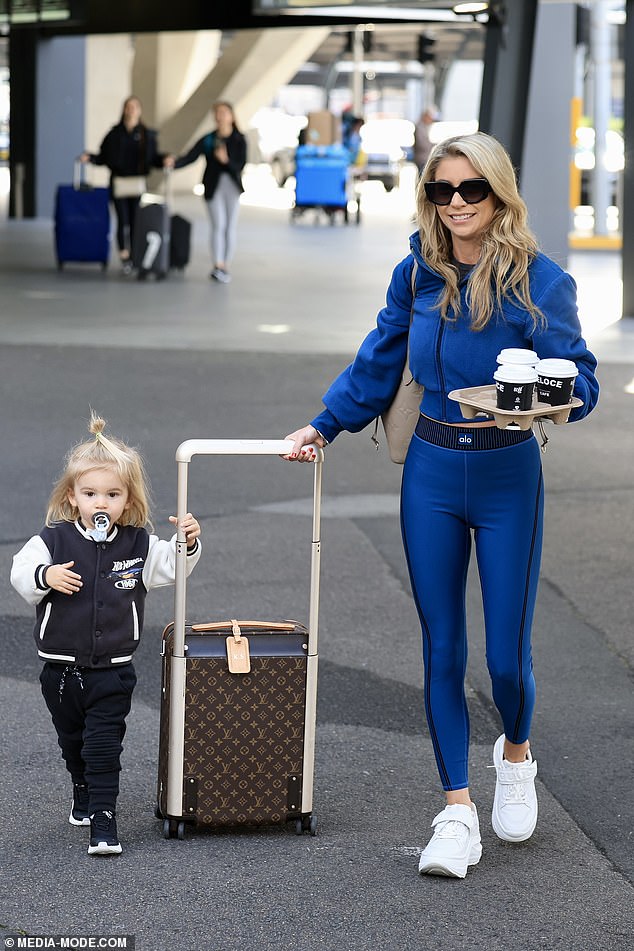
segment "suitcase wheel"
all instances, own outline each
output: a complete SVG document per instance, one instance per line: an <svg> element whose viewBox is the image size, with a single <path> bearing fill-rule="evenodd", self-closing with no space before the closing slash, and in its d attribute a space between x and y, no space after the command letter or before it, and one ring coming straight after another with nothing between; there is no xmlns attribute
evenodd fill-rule
<svg viewBox="0 0 634 951"><path fill-rule="evenodd" d="M165 839L176 838L182 841L185 837L185 823L181 820L171 819L165 818L163 824L163 836Z"/></svg>
<svg viewBox="0 0 634 951"><path fill-rule="evenodd" d="M315 815L310 814L296 820L295 825L295 830L297 835L301 835L305 832L309 832L312 837L316 836L318 823Z"/></svg>

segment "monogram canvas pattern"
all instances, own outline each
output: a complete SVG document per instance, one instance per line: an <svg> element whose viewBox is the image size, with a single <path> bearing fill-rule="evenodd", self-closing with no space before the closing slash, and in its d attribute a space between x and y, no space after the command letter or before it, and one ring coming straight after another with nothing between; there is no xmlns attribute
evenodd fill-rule
<svg viewBox="0 0 634 951"><path fill-rule="evenodd" d="M226 657L191 657L187 662L184 750L185 817L195 818L198 824L215 827L246 824L283 823L295 813L301 814L301 803L297 802L294 810L289 803L289 786L296 788L302 773L307 660L305 656L252 656L250 674L229 674ZM165 660L159 767L159 806L165 814L164 792L167 761L170 656L168 649ZM258 635L249 635L252 645Z"/></svg>
<svg viewBox="0 0 634 951"><path fill-rule="evenodd" d="M186 778L191 772L198 777L198 795L197 816L199 822L216 825L287 821L288 777L302 774L306 661L300 657L252 658L249 675L230 675L221 659L194 659L188 664L186 699L185 746Z"/></svg>

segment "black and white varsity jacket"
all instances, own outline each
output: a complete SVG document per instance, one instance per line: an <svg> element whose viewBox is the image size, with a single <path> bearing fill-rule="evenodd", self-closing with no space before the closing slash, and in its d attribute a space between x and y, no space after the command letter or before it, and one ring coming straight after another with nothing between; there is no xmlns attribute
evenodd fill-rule
<svg viewBox="0 0 634 951"><path fill-rule="evenodd" d="M32 537L14 557L11 575L11 584L25 600L36 607L35 639L40 657L46 661L96 668L128 663L138 644L143 625L145 597L151 588L175 583L176 536L167 542L141 528L114 526L104 542L95 542L80 522L57 522ZM47 587L44 579L46 568L53 564L63 564L74 560L73 570L81 576L83 586L75 594L67 595ZM200 557L201 546L197 544L187 556L187 574L191 572Z"/></svg>

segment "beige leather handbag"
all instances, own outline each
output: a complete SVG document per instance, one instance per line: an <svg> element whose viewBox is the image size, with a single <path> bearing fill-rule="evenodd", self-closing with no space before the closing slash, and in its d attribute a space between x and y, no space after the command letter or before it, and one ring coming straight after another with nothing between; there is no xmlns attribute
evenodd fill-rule
<svg viewBox="0 0 634 951"><path fill-rule="evenodd" d="M147 189L147 184L145 176L112 176L112 190L114 198L129 198L140 197Z"/></svg>
<svg viewBox="0 0 634 951"><path fill-rule="evenodd" d="M409 339L408 342L407 355L401 381L392 402L387 410L380 417L382 423L391 460L397 464L403 464L418 420L420 404L424 390L423 386L414 380L409 367ZM413 315L416 292L416 278L418 265L415 260L411 276L412 302L410 313L410 328ZM372 439L378 451L379 443L377 437L378 423L377 419Z"/></svg>

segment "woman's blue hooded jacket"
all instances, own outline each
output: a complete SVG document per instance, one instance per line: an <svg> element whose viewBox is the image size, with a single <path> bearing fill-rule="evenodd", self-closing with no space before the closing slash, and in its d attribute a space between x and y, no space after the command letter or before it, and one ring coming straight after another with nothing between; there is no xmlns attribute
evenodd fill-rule
<svg viewBox="0 0 634 951"><path fill-rule="evenodd" d="M532 316L513 301L505 300L483 330L471 330L471 317L466 298L467 280L460 282L462 312L454 319L441 319L437 304L444 285L443 278L426 264L421 255L420 236L416 231L410 238L411 253L395 267L386 297L386 304L378 314L376 326L363 341L354 360L332 383L323 398L325 408L311 423L330 443L342 430L358 432L389 407L400 381L407 356L408 330L410 343L410 369L416 381L425 386L420 411L433 419L453 423L465 422L457 402L448 398L448 393L455 389L492 384L499 352L504 348L527 348L535 350L540 358L560 358L574 361L579 371L574 388L574 395L582 400L583 405L571 411L570 421L580 420L592 410L598 400L599 386L595 374L596 360L583 339L577 311L576 286L573 278L540 252L529 266L530 296L545 318L545 327L534 330ZM418 262L413 313L411 280L414 260Z"/></svg>

